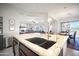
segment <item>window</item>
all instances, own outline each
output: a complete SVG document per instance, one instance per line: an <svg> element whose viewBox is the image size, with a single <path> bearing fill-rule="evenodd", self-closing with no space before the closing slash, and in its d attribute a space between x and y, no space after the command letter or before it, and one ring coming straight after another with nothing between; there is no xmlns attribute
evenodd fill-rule
<svg viewBox="0 0 79 59"><path fill-rule="evenodd" d="M70 24L70 29L79 29L79 21L74 21L76 22L72 22L68 23Z"/></svg>
<svg viewBox="0 0 79 59"><path fill-rule="evenodd" d="M61 27L61 31L63 31L66 32L64 31L69 32L71 30L78 30L79 28L79 21L73 21L69 22L62 22Z"/></svg>

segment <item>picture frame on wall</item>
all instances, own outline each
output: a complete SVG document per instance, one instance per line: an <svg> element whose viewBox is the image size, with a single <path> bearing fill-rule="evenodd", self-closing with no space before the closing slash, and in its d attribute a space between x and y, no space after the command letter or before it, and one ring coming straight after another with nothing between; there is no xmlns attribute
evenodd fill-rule
<svg viewBox="0 0 79 59"><path fill-rule="evenodd" d="M15 30L14 29L14 25L11 25L10 28L11 31Z"/></svg>
<svg viewBox="0 0 79 59"><path fill-rule="evenodd" d="M12 20L14 19L10 20L10 25L14 25L14 20Z"/></svg>
<svg viewBox="0 0 79 59"><path fill-rule="evenodd" d="M10 20L9 21L9 27L10 31L13 31L15 28L14 24L15 26L15 21L16 20L12 19Z"/></svg>

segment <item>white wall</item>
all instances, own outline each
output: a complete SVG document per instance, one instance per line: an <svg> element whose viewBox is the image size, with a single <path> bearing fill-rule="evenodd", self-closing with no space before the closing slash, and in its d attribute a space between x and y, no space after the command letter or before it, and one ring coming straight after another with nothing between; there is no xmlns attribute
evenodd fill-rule
<svg viewBox="0 0 79 59"><path fill-rule="evenodd" d="M41 12L38 12L34 13L36 12L31 13L23 11L24 10L19 10L18 8L18 10L15 8L10 6L4 5L6 6L1 6L0 4L0 16L3 16L3 34L6 35L12 35L19 34L19 29L20 23L26 23L28 19L29 20L31 20L35 18L32 16L39 16L38 20L41 21L39 22L44 22L45 26L43 25L45 28L44 28L46 32L47 30L47 25L46 20L47 20L49 15L47 14L49 13L43 12L45 13ZM63 22L75 20L79 20L79 18L75 17L71 18L73 17L70 18L62 19L59 20L58 18L58 21L53 22L53 23L52 27L53 25L52 30L53 32L58 33L61 31L61 22ZM14 19L15 21L15 30L14 31L10 31L9 28L9 21L10 19ZM36 18L35 20L37 20ZM30 17L29 18L29 16L30 16ZM44 20L45 21L43 21L43 20Z"/></svg>
<svg viewBox="0 0 79 59"><path fill-rule="evenodd" d="M16 34L19 34L19 26L20 26L20 23L25 23L26 22L27 23L27 20L31 20L31 19L34 19L34 17L31 17L32 15L30 17L29 16L27 16L27 12L24 12L24 13L20 13L20 11L18 12L18 10L16 10L16 9L10 6L3 6L0 8L0 16L3 16L3 33L4 35L11 36L11 35L16 35ZM9 21L10 19L14 19L15 20L15 30L14 31L11 31L9 30ZM35 15L38 15L39 17L38 20L46 20L47 19L47 17L48 16L47 13L36 13ZM47 25L44 26L47 27ZM1 12L2 12L2 15ZM46 30L46 28L45 29ZM22 11L21 12L22 12ZM46 23L46 22L45 23Z"/></svg>

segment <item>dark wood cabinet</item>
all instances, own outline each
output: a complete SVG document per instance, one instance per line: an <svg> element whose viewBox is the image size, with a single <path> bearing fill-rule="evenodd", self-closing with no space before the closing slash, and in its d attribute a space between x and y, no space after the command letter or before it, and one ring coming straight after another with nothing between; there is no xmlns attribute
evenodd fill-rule
<svg viewBox="0 0 79 59"><path fill-rule="evenodd" d="M13 36L13 45L12 43L13 48L13 52L14 56L20 55L19 54L19 41L15 38Z"/></svg>
<svg viewBox="0 0 79 59"><path fill-rule="evenodd" d="M19 43L19 55L21 56L25 56L23 55L28 56L39 56L37 54L27 47L25 46L21 43Z"/></svg>
<svg viewBox="0 0 79 59"><path fill-rule="evenodd" d="M0 35L0 50L4 49L3 48L3 35Z"/></svg>
<svg viewBox="0 0 79 59"><path fill-rule="evenodd" d="M18 54L19 56L38 56L37 54L27 47L20 42L16 38L13 38L13 52L15 57L17 55L17 51L16 50L18 50ZM16 48L16 45L18 45ZM18 47L18 48L17 47ZM17 49L16 49L17 48Z"/></svg>
<svg viewBox="0 0 79 59"><path fill-rule="evenodd" d="M13 38L13 48L14 56L16 56L16 50L20 51L18 53L19 56L40 56L34 52L29 48L24 45L15 38ZM59 56L63 56L63 49L62 49L59 54ZM15 47L18 43L18 49L15 48L17 47Z"/></svg>
<svg viewBox="0 0 79 59"><path fill-rule="evenodd" d="M3 48L3 17L0 17L0 50L4 49Z"/></svg>

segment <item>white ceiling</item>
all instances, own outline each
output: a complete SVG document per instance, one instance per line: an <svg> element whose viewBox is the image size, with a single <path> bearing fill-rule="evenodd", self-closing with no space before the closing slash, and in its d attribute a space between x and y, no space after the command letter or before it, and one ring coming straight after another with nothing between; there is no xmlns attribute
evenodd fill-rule
<svg viewBox="0 0 79 59"><path fill-rule="evenodd" d="M57 20L58 19L62 19L66 18L71 17L79 16L79 12L78 14L79 10L78 12L79 8L79 4L77 3L13 3L9 4L5 4L5 5L13 7L17 9L18 10L26 12L43 12L48 13L49 16L55 18Z"/></svg>

